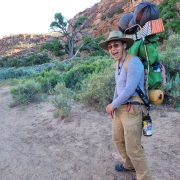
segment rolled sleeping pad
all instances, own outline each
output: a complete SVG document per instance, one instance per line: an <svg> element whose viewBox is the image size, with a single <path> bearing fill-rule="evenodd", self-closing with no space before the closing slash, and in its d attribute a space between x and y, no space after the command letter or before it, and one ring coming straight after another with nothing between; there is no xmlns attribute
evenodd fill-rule
<svg viewBox="0 0 180 180"><path fill-rule="evenodd" d="M160 11L159 10L155 4L147 2L143 2L136 6L136 7L133 14L133 18L135 23L140 25L141 27L145 25L145 23L151 20L154 20L159 18Z"/></svg>
<svg viewBox="0 0 180 180"><path fill-rule="evenodd" d="M119 20L118 25L119 29L123 34L125 30L129 27L129 23L130 21L133 17L133 13L127 13L122 16L121 17ZM128 34L130 32L127 31L126 33Z"/></svg>
<svg viewBox="0 0 180 180"><path fill-rule="evenodd" d="M155 105L159 105L163 102L164 98L164 92L161 90L157 90L159 89L155 90L149 90L148 94L150 102Z"/></svg>
<svg viewBox="0 0 180 180"><path fill-rule="evenodd" d="M129 23L128 26L130 29L127 30L129 34L133 34L136 33L138 26L134 26L136 24L133 17L132 18ZM131 28L130 27L131 27Z"/></svg>

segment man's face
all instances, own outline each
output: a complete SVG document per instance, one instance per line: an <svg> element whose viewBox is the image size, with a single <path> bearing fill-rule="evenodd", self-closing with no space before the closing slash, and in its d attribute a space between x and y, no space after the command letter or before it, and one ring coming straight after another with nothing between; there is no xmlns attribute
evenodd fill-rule
<svg viewBox="0 0 180 180"><path fill-rule="evenodd" d="M124 45L121 41L112 41L108 43L108 50L112 57L117 61L121 59L123 55Z"/></svg>

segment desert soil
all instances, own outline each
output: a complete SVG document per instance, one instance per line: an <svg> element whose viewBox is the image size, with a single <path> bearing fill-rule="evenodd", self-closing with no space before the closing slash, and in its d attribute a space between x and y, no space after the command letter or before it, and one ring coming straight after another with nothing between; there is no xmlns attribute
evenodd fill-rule
<svg viewBox="0 0 180 180"><path fill-rule="evenodd" d="M118 173L114 171L114 163L119 160L116 150L111 139L111 120L106 114L98 112L81 104L75 104L69 117L62 120L53 116L54 108L50 102L42 102L38 104L31 104L25 107L15 107L11 108L12 99L9 92L9 87L3 86L0 89L0 176L0 180L131 180L135 178L135 173ZM160 107L152 112L153 125L154 133L152 137L142 137L142 144L145 149L152 174L155 180L180 180L180 113L172 109L165 107Z"/></svg>

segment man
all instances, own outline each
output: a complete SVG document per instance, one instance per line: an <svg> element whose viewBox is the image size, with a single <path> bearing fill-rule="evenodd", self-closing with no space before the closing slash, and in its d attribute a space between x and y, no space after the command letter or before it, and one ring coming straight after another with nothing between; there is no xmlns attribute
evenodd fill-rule
<svg viewBox="0 0 180 180"><path fill-rule="evenodd" d="M114 96L112 103L106 107L106 112L111 115L112 119L112 126L113 140L122 159L122 163L120 163L115 166L115 170L121 172L135 170L136 174L137 180L150 180L152 179L148 168L143 148L141 145L142 127L142 111L146 109L141 100L135 91L138 85L144 92L144 69L143 65L138 57L134 56L128 55L127 50L131 47L134 42L132 39L124 37L120 31L111 31L107 40L99 44L103 49L108 50L110 54L116 62L116 66L115 75L116 84Z"/></svg>

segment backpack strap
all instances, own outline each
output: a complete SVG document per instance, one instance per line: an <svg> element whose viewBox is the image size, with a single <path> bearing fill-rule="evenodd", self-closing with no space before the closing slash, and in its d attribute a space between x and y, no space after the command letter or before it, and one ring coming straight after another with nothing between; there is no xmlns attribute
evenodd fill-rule
<svg viewBox="0 0 180 180"><path fill-rule="evenodd" d="M131 55L127 55L127 57L124 63L124 67L127 73L128 69L128 64L132 57L133 59L133 56Z"/></svg>
<svg viewBox="0 0 180 180"><path fill-rule="evenodd" d="M150 103L147 95L145 94L144 93L139 86L139 84L136 89L136 91L138 95L141 99L147 108L148 112L150 109ZM133 59L133 56L129 55L128 55L126 61L124 63L124 67L127 73L128 70L128 64L132 57Z"/></svg>

